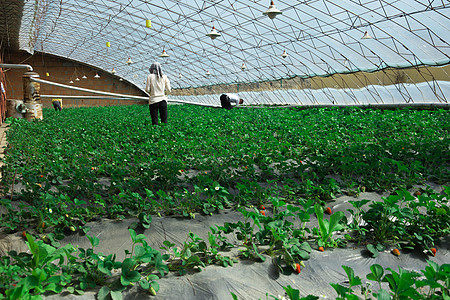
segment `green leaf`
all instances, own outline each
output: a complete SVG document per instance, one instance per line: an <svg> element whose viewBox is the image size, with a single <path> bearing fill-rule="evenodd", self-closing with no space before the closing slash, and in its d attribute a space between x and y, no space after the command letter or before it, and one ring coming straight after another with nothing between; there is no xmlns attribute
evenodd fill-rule
<svg viewBox="0 0 450 300"><path fill-rule="evenodd" d="M320 299L320 297L312 295L308 295L299 299L300 300L316 300Z"/></svg>
<svg viewBox="0 0 450 300"><path fill-rule="evenodd" d="M255 253L261 260L263 262L267 259L259 253L257 248L255 244L253 244L253 248L255 252Z"/></svg>
<svg viewBox="0 0 450 300"><path fill-rule="evenodd" d="M296 255L300 257L302 261L303 260L308 260L310 258L310 254L307 252L303 250L298 250L296 253Z"/></svg>
<svg viewBox="0 0 450 300"><path fill-rule="evenodd" d="M348 277L350 286L350 288L354 286L361 285L361 278L357 276L355 278L354 271L351 267L350 267L343 265L342 267L346 273Z"/></svg>
<svg viewBox="0 0 450 300"><path fill-rule="evenodd" d="M120 281L121 285L125 286L129 286L131 283L130 279L129 281L128 278L124 275L126 274L122 274L120 278Z"/></svg>
<svg viewBox="0 0 450 300"><path fill-rule="evenodd" d="M108 298L109 293L110 295L110 290L108 286L103 286L99 291L97 295L97 300L107 300Z"/></svg>
<svg viewBox="0 0 450 300"><path fill-rule="evenodd" d="M146 290L149 289L150 285L150 284L147 279L143 278L139 281L139 283L142 289Z"/></svg>
<svg viewBox="0 0 450 300"><path fill-rule="evenodd" d="M340 211L336 211L338 212L333 213L330 218L329 229L330 233L335 232L333 231L338 231L343 229L343 225L339 224L340 220L345 216L344 212Z"/></svg>
<svg viewBox="0 0 450 300"><path fill-rule="evenodd" d="M305 251L309 253L312 251L310 244L308 242L304 242L300 245L300 249Z"/></svg>
<svg viewBox="0 0 450 300"><path fill-rule="evenodd" d="M160 288L160 286L158 282L157 281L153 281L150 283L151 287L153 287L156 292L158 292Z"/></svg>
<svg viewBox="0 0 450 300"><path fill-rule="evenodd" d="M126 273L125 276L128 281L133 282L138 282L141 278L141 276L139 272L137 271L133 271ZM124 274L121 275L124 276Z"/></svg>
<svg viewBox="0 0 450 300"><path fill-rule="evenodd" d="M163 242L163 244L166 248L162 247L160 248L168 250L176 245L175 243L171 243L171 242L167 240Z"/></svg>
<svg viewBox="0 0 450 300"><path fill-rule="evenodd" d="M100 262L98 266L98 270L104 274L110 276L112 276L111 270L105 267L105 263L104 262Z"/></svg>
<svg viewBox="0 0 450 300"><path fill-rule="evenodd" d="M93 248L94 248L99 245L99 239L98 237L86 235L90 242Z"/></svg>
<svg viewBox="0 0 450 300"><path fill-rule="evenodd" d="M151 281L157 280L160 278L156 275L152 274L147 276L148 280L153 280Z"/></svg>
<svg viewBox="0 0 450 300"><path fill-rule="evenodd" d="M366 247L368 251L372 254L372 258L376 258L379 254L379 252L372 244L368 244Z"/></svg>
<svg viewBox="0 0 450 300"><path fill-rule="evenodd" d="M27 277L20 282L18 283L23 285L24 289L29 290L34 288L38 286L39 282L38 278L34 276L31 275Z"/></svg>
<svg viewBox="0 0 450 300"><path fill-rule="evenodd" d="M147 237L143 234L140 234L136 236L136 242L141 242L145 240L146 238Z"/></svg>
<svg viewBox="0 0 450 300"><path fill-rule="evenodd" d="M134 267L135 261L133 258L126 258L122 263L121 269L122 267L122 272L125 273L129 271Z"/></svg>
<svg viewBox="0 0 450 300"><path fill-rule="evenodd" d="M283 287L286 292L287 296L288 294L289 299L299 299L300 297L300 291L291 287L289 284L287 287Z"/></svg>
<svg viewBox="0 0 450 300"><path fill-rule="evenodd" d="M112 300L122 300L122 292L120 291L111 291L111 296Z"/></svg>
<svg viewBox="0 0 450 300"><path fill-rule="evenodd" d="M390 300L392 299L389 292L383 289L380 289L377 294L377 300Z"/></svg>
<svg viewBox="0 0 450 300"><path fill-rule="evenodd" d="M134 230L130 228L127 230L129 230L131 238L133 243L136 243L136 234L135 230Z"/></svg>
<svg viewBox="0 0 450 300"><path fill-rule="evenodd" d="M352 293L354 291L351 289L338 284L333 283L329 284L334 288L338 295L340 297L344 298L348 293Z"/></svg>
<svg viewBox="0 0 450 300"><path fill-rule="evenodd" d="M322 237L323 239L327 233L327 228L324 222L323 218L324 214L322 206L318 204L315 204L314 207L316 216L318 220L319 227ZM323 240L324 242L327 240Z"/></svg>
<svg viewBox="0 0 450 300"><path fill-rule="evenodd" d="M367 274L366 277L369 280L380 282L381 281L384 274L384 270L382 266L378 264L374 264L370 266L370 269L372 273Z"/></svg>
<svg viewBox="0 0 450 300"><path fill-rule="evenodd" d="M136 245L135 250L134 248L136 258L137 257L141 257L148 252L146 250L143 246L139 245Z"/></svg>

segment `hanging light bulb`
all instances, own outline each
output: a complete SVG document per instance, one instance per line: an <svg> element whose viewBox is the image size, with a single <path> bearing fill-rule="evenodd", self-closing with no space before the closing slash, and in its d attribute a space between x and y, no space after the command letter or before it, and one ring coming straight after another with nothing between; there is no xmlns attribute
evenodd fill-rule
<svg viewBox="0 0 450 300"><path fill-rule="evenodd" d="M263 13L263 15L267 15L270 19L274 19L277 15L282 14L282 11L278 10L275 6L274 1L271 1L271 3L268 10L267 11Z"/></svg>
<svg viewBox="0 0 450 300"><path fill-rule="evenodd" d="M86 75L84 75L83 74L82 79L87 79Z"/></svg>
<svg viewBox="0 0 450 300"><path fill-rule="evenodd" d="M75 83L71 80L68 82L71 84Z"/></svg>
<svg viewBox="0 0 450 300"><path fill-rule="evenodd" d="M213 40L218 37L222 35L221 34L217 32L214 26L213 25L211 32L207 34L205 34L211 38L211 40Z"/></svg>
<svg viewBox="0 0 450 300"><path fill-rule="evenodd" d="M284 50L281 56L282 58L286 58L288 55L285 50Z"/></svg>
<svg viewBox="0 0 450 300"><path fill-rule="evenodd" d="M241 67L242 70L245 70L246 68L246 66L244 62Z"/></svg>
<svg viewBox="0 0 450 300"><path fill-rule="evenodd" d="M80 81L80 80L77 76L75 80L76 81Z"/></svg>
<svg viewBox="0 0 450 300"><path fill-rule="evenodd" d="M166 58L164 57L169 57L169 56L166 52L164 49L161 55L158 56L161 57Z"/></svg>
<svg viewBox="0 0 450 300"><path fill-rule="evenodd" d="M113 75L116 74L116 71L114 67L111 71L111 72Z"/></svg>
<svg viewBox="0 0 450 300"><path fill-rule="evenodd" d="M126 62L128 65L131 65L133 62L129 56L128 59Z"/></svg>
<svg viewBox="0 0 450 300"><path fill-rule="evenodd" d="M98 75L98 73L96 73L96 75L93 77L97 79L101 77Z"/></svg>
<svg viewBox="0 0 450 300"><path fill-rule="evenodd" d="M206 76L210 76L211 74L209 71L209 70L206 72Z"/></svg>
<svg viewBox="0 0 450 300"><path fill-rule="evenodd" d="M119 81L123 81L123 78L120 78Z"/></svg>
<svg viewBox="0 0 450 300"><path fill-rule="evenodd" d="M183 74L179 73L179 78L182 78L182 75Z"/></svg>
<svg viewBox="0 0 450 300"><path fill-rule="evenodd" d="M370 39L373 38L369 35L368 31L365 31L365 32L362 38L360 39Z"/></svg>

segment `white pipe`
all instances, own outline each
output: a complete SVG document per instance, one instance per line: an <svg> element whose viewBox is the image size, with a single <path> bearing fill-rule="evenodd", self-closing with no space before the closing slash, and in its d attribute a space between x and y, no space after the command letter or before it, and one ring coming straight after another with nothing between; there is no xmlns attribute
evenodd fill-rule
<svg viewBox="0 0 450 300"><path fill-rule="evenodd" d="M116 97L96 96L86 96L80 95L82 96L66 95L40 95L40 98L55 98L74 99L83 99L102 100L136 100L128 97Z"/></svg>
<svg viewBox="0 0 450 300"><path fill-rule="evenodd" d="M31 65L25 64L0 64L1 69L2 68L19 69L23 69L25 68L29 70L27 71L33 71L33 69Z"/></svg>
<svg viewBox="0 0 450 300"><path fill-rule="evenodd" d="M172 99L168 99L169 102L179 103L195 105L200 106L211 107L215 108L219 108L222 106L218 105L209 104L193 102L180 100Z"/></svg>
<svg viewBox="0 0 450 300"><path fill-rule="evenodd" d="M52 85L60 87L74 90L87 92L97 94L118 97L123 98L127 100L135 99L144 100L148 100L148 97L137 96L106 92L89 89L78 87L67 85L49 81L36 78L30 78L32 81L44 84ZM189 104L201 106L216 107L221 107L218 105L213 105L201 103L192 102L172 99L168 99L168 102L172 102L179 103ZM50 96L56 98L64 98L67 96ZM44 96L49 96L48 94Z"/></svg>
<svg viewBox="0 0 450 300"><path fill-rule="evenodd" d="M144 100L148 100L148 97L137 96L131 95L127 95L115 93L106 92L94 90L78 87L67 85L49 81L36 78L31 78L31 81L37 82L39 83L51 85L65 88L74 90L87 92L96 94L126 98L130 98Z"/></svg>

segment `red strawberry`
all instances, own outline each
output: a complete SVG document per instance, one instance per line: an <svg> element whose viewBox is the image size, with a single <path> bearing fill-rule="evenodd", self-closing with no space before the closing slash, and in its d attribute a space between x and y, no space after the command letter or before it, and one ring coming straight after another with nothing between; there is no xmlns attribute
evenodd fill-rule
<svg viewBox="0 0 450 300"><path fill-rule="evenodd" d="M326 214L331 215L332 213L330 206L329 208L328 206L325 210L325 212Z"/></svg>
<svg viewBox="0 0 450 300"><path fill-rule="evenodd" d="M322 246L318 248L319 251L324 252L324 246L323 248Z"/></svg>
<svg viewBox="0 0 450 300"><path fill-rule="evenodd" d="M298 262L296 265L296 272L298 275L301 271L300 265Z"/></svg>
<svg viewBox="0 0 450 300"><path fill-rule="evenodd" d="M396 248L392 250L392 253L397 256L401 255L400 254L400 251Z"/></svg>
<svg viewBox="0 0 450 300"><path fill-rule="evenodd" d="M434 257L435 255L436 257L436 252L437 252L436 248L432 248L430 249Z"/></svg>
<svg viewBox="0 0 450 300"><path fill-rule="evenodd" d="M262 205L260 205L260 209L265 210L265 207Z"/></svg>
<svg viewBox="0 0 450 300"><path fill-rule="evenodd" d="M261 210L260 213L265 216L265 211Z"/></svg>
<svg viewBox="0 0 450 300"><path fill-rule="evenodd" d="M26 231L23 231L22 234L23 237L26 238Z"/></svg>

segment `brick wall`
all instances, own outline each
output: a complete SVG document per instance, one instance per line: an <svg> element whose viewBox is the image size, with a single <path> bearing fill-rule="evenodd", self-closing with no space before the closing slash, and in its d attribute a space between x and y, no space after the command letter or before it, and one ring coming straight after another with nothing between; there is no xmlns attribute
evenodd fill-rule
<svg viewBox="0 0 450 300"><path fill-rule="evenodd" d="M32 55L23 51L5 51L3 54L3 62L14 64L27 64L33 66L33 71L39 74L41 79L74 86L101 91L130 95L147 96L140 89L125 80L120 81L120 77L115 76L110 73L99 70L87 65L55 56L41 53L36 53ZM63 99L63 107L102 106L137 104L147 104L147 100L109 100L81 99ZM6 71L6 86L8 99L23 99L22 75L27 69L11 69ZM45 84L40 84L41 95L65 95L76 96L85 95L98 97L100 95L77 91L49 85ZM44 107L52 107L51 103L51 99L41 98ZM101 78L95 79L94 77L97 72ZM88 79L81 79L84 74ZM73 84L69 84L70 79L74 81ZM81 80L75 81L76 76Z"/></svg>

